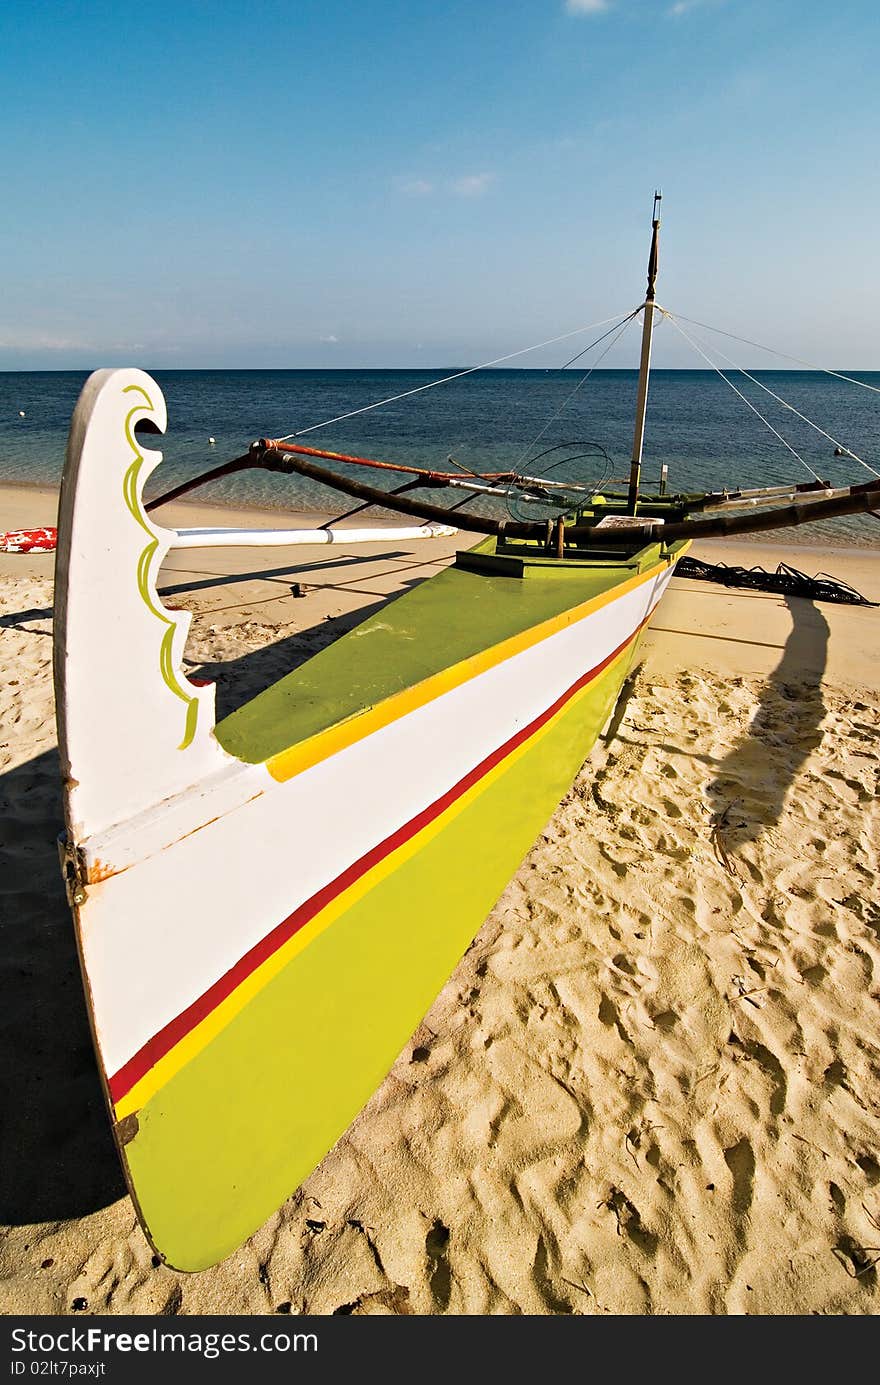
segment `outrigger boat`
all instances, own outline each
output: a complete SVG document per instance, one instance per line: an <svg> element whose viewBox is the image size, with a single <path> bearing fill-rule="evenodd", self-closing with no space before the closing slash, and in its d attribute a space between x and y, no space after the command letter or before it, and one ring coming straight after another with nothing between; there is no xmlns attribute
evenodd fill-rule
<svg viewBox="0 0 880 1385"><path fill-rule="evenodd" d="M632 463L627 492L602 494L533 476L418 473L404 487L464 485L468 497L519 494L549 508L549 520L504 521L381 491L315 466L314 456L344 458L294 443L265 441L212 475L254 464L315 475L362 501L415 513L423 536L437 522L480 533L478 544L222 720L215 721L214 689L188 679L182 661L190 615L163 606L156 585L160 564L175 543L245 542L241 533L181 534L157 524L142 488L162 456L141 444L144 431L165 432L167 409L157 383L138 369L99 371L87 381L74 412L61 494L56 571L55 674L66 827L62 856L97 1054L119 1154L144 1231L162 1260L179 1270L200 1270L226 1257L292 1194L340 1136L388 1072L573 779L610 714L647 625L694 533L763 527L763 513L692 520L692 514L751 504L759 493L686 497L642 493L640 471L655 304L659 218L655 202ZM830 514L843 498L821 484L760 493L793 501L772 524ZM880 504L878 485L847 495L852 509ZM255 542L295 542L282 530Z"/></svg>

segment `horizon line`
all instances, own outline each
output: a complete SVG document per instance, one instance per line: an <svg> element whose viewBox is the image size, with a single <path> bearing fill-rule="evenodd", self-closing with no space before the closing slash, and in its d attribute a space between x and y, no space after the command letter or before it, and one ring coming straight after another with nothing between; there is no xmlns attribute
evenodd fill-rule
<svg viewBox="0 0 880 1385"><path fill-rule="evenodd" d="M583 372L573 367L499 366L466 366L459 364L438 365L378 366L368 365L332 366L299 366L277 365L255 366L137 366L147 373L181 374L188 373L348 373L352 372L385 374L395 372L404 373L467 372L471 374L508 372L576 375ZM726 366L723 373L740 374L747 370L756 373L843 373L880 374L880 367L762 366ZM90 374L99 369L124 369L130 366L71 365L51 367L0 367L0 375L25 374L62 374L81 373ZM668 373L719 374L723 368L706 366L651 366L651 375ZM595 367L590 374L639 374L639 365L631 366Z"/></svg>

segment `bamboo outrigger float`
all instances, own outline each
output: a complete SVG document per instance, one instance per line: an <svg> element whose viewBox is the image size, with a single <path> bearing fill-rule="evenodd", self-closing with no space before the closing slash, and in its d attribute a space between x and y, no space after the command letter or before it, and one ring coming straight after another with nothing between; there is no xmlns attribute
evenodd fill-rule
<svg viewBox="0 0 880 1385"><path fill-rule="evenodd" d="M166 409L157 383L139 370L100 371L88 380L74 413L61 497L56 576L56 686L66 825L63 858L97 1053L119 1154L143 1228L161 1258L180 1270L199 1270L227 1256L291 1194L339 1137L387 1073L579 769L614 705L639 643L695 527L734 525L757 515L690 521L707 497L641 496L638 482L650 346L649 333L642 368L630 490L623 496L577 495L570 521L506 522L449 511L333 476L342 491L483 534L477 546L218 723L212 687L193 684L182 669L189 614L164 608L155 587L160 564L179 536L155 521L142 489L162 455L143 447L137 430L166 431ZM319 450L262 442L248 462L313 474ZM650 282L652 304L659 223L655 205ZM412 484L442 485L452 474L434 472ZM525 478L525 493L539 497L542 478ZM799 500L816 513L831 500ZM487 482L500 493L503 473Z"/></svg>

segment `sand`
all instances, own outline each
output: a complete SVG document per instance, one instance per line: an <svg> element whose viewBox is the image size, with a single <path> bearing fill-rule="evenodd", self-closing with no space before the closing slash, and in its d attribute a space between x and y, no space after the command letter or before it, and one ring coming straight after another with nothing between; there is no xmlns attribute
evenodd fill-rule
<svg viewBox="0 0 880 1385"><path fill-rule="evenodd" d="M877 795L880 778L880 610L823 605L675 580L643 645L643 658L604 737L384 1084L306 1183L237 1254L208 1272L187 1277L154 1263L122 1184L97 1079L54 842L61 825L51 672L52 557L0 558L0 804L3 1008L0 1047L4 1113L0 1152L0 1311L32 1313L740 1314L875 1313L880 1305L874 1259L880 1255L880 926ZM180 554L165 565L164 596L197 612L188 649L193 668L218 678L220 709L227 710L357 619L360 612L442 566L454 541L352 550L314 550ZM880 601L878 553L797 549L790 561L808 571L829 570ZM54 495L4 487L3 527L52 521ZM789 556L782 547L712 548L701 555L772 566Z"/></svg>

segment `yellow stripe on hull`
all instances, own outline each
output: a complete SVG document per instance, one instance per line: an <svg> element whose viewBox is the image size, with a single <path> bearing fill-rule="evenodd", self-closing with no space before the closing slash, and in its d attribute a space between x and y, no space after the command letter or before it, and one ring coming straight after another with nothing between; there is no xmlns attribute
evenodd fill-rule
<svg viewBox="0 0 880 1385"><path fill-rule="evenodd" d="M552 717L425 827L392 851L334 899L331 903L282 945L209 1014L152 1067L114 1106L116 1119L121 1120L141 1107L225 1028L273 978L340 916L362 899L382 881L418 853L514 765L533 750L578 703L595 693L593 681L583 687ZM631 641L600 675L599 679L614 678L614 670L631 656Z"/></svg>
<svg viewBox="0 0 880 1385"><path fill-rule="evenodd" d="M518 634L388 698L357 716L333 726L268 759L265 764L271 775L279 782L287 780L465 683L519 653L536 645L563 629L576 623L656 577L668 568L670 562L664 561L587 601Z"/></svg>

